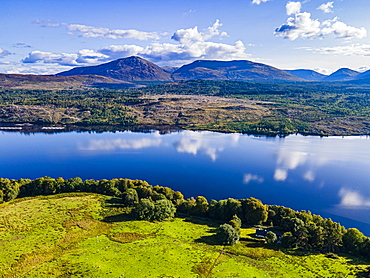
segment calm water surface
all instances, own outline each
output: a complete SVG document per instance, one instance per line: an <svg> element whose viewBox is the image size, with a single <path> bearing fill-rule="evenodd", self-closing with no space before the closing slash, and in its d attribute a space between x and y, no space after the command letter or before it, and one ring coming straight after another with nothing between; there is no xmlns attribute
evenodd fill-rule
<svg viewBox="0 0 370 278"><path fill-rule="evenodd" d="M314 213L333 218L348 227L357 227L370 236L370 138L365 136L361 137L307 137L296 135L280 138L256 137L238 134L224 134L209 132L183 131L171 134L122 132L112 133L87 133L27 134L8 132L0 132L0 177L13 178L35 178L43 176L71 178L78 176L84 179L90 178L97 179L126 178L147 180L152 185L158 184L182 191L186 197L202 195L209 199L246 198L251 196L261 199L264 203L283 205L298 210L310 210Z"/></svg>

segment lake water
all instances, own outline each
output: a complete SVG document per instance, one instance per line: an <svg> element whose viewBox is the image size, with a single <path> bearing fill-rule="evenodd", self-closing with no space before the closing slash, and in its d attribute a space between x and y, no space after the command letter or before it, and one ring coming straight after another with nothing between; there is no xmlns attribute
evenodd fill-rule
<svg viewBox="0 0 370 278"><path fill-rule="evenodd" d="M370 237L370 138L365 136L355 137L321 137L293 135L283 138L254 137L249 135L185 131L167 134L123 132L109 133L81 133L75 132L51 134L39 133L29 134L0 131L0 177L17 179L22 178L35 178L43 176L71 178L76 177L97 179L126 178L146 180L153 185L167 186L184 193L185 197L203 195L209 199L244 198L252 196L260 199L267 204L276 204L290 207L296 210L308 210L340 222L347 227L357 227Z"/></svg>

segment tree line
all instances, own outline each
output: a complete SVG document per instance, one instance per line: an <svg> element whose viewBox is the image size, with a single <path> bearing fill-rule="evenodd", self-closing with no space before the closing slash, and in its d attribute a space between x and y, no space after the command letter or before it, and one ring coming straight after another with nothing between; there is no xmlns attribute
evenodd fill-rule
<svg viewBox="0 0 370 278"><path fill-rule="evenodd" d="M224 244L233 244L239 239L242 223L246 226L262 225L272 227L274 232L283 234L280 239L282 246L288 248L294 248L298 247L310 251L315 250L332 253L340 251L370 258L370 238L365 236L356 228L345 229L341 224L314 214L309 211L297 211L283 206L263 204L260 200L252 197L245 199L208 200L202 196L185 199L183 194L168 187L150 185L146 181L126 179L97 180L89 179L83 180L79 177L67 179L59 178L42 177L33 180L29 179L19 179L19 180L0 178L0 204L17 198L73 192L85 192L102 194L121 198L123 206L132 207L132 213L137 219L151 221L160 221L173 218L177 212L199 217L207 218L224 222L218 230ZM277 238L275 233L269 232L267 242L271 244L276 244Z"/></svg>

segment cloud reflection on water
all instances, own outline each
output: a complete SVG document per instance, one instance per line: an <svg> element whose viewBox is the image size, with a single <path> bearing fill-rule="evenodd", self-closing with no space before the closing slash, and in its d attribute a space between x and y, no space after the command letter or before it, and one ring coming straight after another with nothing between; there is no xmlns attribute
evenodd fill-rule
<svg viewBox="0 0 370 278"><path fill-rule="evenodd" d="M351 189L345 188L341 188L339 192L339 195L341 199L340 204L341 207L352 208L357 208L370 207L370 199L367 199L357 191Z"/></svg>
<svg viewBox="0 0 370 278"><path fill-rule="evenodd" d="M89 140L87 146L79 146L79 150L88 151L109 151L123 149L139 149L151 147L156 147L161 145L162 141L161 137L160 137L159 133L154 133L154 138L148 138L144 137L139 139L120 139L122 138L114 139L95 139Z"/></svg>
<svg viewBox="0 0 370 278"><path fill-rule="evenodd" d="M220 153L224 150L224 146L234 145L235 146L238 142L240 134L219 134L208 132L199 132L185 131L181 133L182 137L180 140L175 142L174 146L179 153L187 153L192 154L196 156L200 153L203 153L210 157L212 161L216 161ZM218 140L214 140L216 135Z"/></svg>

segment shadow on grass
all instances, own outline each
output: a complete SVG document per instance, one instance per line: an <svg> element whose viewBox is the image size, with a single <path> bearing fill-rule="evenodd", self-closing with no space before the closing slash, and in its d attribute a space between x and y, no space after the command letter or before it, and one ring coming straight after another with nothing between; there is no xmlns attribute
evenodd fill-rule
<svg viewBox="0 0 370 278"><path fill-rule="evenodd" d="M128 221L136 220L130 215L125 213L121 213L119 214L107 216L101 220L102 222L109 223L121 222Z"/></svg>
<svg viewBox="0 0 370 278"><path fill-rule="evenodd" d="M122 200L121 198L113 197L112 198L105 200L105 206L108 208L120 208L124 207L124 203L123 205Z"/></svg>
<svg viewBox="0 0 370 278"><path fill-rule="evenodd" d="M219 222L216 220L206 219L208 218L196 217L187 215L185 214L179 213L175 216L178 218L180 218L184 219L185 222L189 222L195 224L201 225L205 225L211 228L218 228L220 224L225 223L223 222Z"/></svg>
<svg viewBox="0 0 370 278"><path fill-rule="evenodd" d="M212 233L212 235L203 236L195 240L195 242L200 243L204 243L208 245L221 245L221 243L219 237L216 233L216 229L211 229L213 230L208 231L208 233Z"/></svg>

